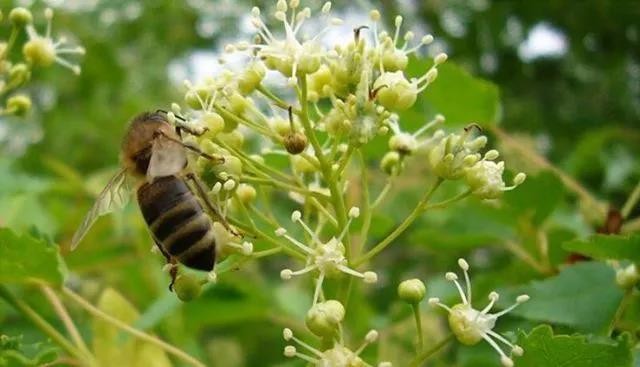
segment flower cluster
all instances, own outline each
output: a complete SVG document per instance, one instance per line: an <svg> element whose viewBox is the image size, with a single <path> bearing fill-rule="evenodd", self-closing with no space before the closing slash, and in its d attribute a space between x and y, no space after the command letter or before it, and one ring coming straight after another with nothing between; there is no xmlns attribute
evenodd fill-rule
<svg viewBox="0 0 640 367"><path fill-rule="evenodd" d="M12 28L8 39L0 41L0 94L6 96L0 109L0 115L23 115L31 109L32 103L31 99L28 95L15 92L30 80L33 69L37 67L47 67L56 63L70 69L76 74L80 74L80 67L67 61L63 56L75 54L80 55L84 54L84 48L77 46L69 46L67 41L63 36L54 41L51 34L52 21L54 13L50 8L45 9L44 14L47 23L45 32L41 35L36 30L32 13L27 8L17 7L11 10L8 17ZM18 36L24 29L28 38L22 46L22 60L11 60L12 51L17 45Z"/></svg>
<svg viewBox="0 0 640 367"><path fill-rule="evenodd" d="M502 365L506 367L512 367L514 364L512 358L507 355L497 343L496 339L509 347L513 355L518 356L523 355L524 351L520 346L513 344L503 336L493 330L498 318L508 313L521 304L529 300L529 295L521 295L517 297L516 303L506 309L496 313L490 313L495 303L499 298L498 293L494 291L489 294L489 303L481 310L476 310L472 305L472 292L469 274L468 275L469 265L464 259L459 259L458 264L463 271L466 285L466 292L458 281L458 276L451 271L444 276L447 280L454 283L459 293L462 302L451 307L441 303L439 298L429 298L429 304L435 307L440 307L446 310L449 315L449 326L458 340L465 345L474 345L484 340L495 349L499 355Z"/></svg>
<svg viewBox="0 0 640 367"><path fill-rule="evenodd" d="M393 241L401 231L394 231L374 247L369 248L368 232L372 224L372 213L390 190L393 178L401 173L407 156L423 156L424 161L441 180L466 180L470 193L485 199L493 199L521 183L525 175L516 176L513 186L507 187L502 178L504 163L496 163L497 150L480 153L487 143L486 136L475 136L472 125L459 134L448 134L436 128L446 120L439 114L413 132L407 132L398 114L413 107L421 95L438 78L438 68L449 58L443 53L437 54L426 69L415 75L408 75L410 55L420 52L435 40L431 35L416 36L412 31L403 31L403 17L394 18L394 28L389 32L382 29L381 14L375 10L370 13L367 24L355 24L346 37L328 39L327 35L346 22L332 14L332 4L327 2L317 9L317 19L312 19L315 9L301 5L299 0L276 0L270 15L254 7L249 18L256 31L253 40L232 42L224 47L225 54L244 61L239 65L222 63L218 73L202 80L185 82L184 105L172 105L169 120L193 133L183 140L209 155L222 158L217 162L202 157L194 158L196 171L209 187L209 196L223 218L229 218L231 228L216 223L216 241L221 259L232 252L257 258L283 252L301 264L281 270L280 277L285 281L297 276L311 275L314 281L310 306L304 323L308 330L322 340L322 348L316 348L295 337L290 329L284 330L284 340L293 342L284 349L285 356L300 358L316 366L370 366L360 356L363 349L379 337L376 331L369 331L362 346L354 350L346 346L342 329L346 302L354 280L359 278L368 284L378 281L378 272L361 270L369 260ZM388 174L387 183L375 199L362 187L350 191L355 181L367 186L368 163L363 148L378 136L389 136L389 150L378 164ZM472 339L493 337L492 324L499 315L475 311L465 299L464 305L456 306L453 326L477 322L484 326ZM414 279L402 284L398 290L400 298L416 307L426 294L424 283ZM291 199L286 205L293 206L290 220L302 229L302 235L279 223L287 219L269 204L273 200ZM421 213L422 201L401 227L403 231ZM333 279L346 294L334 295L334 287L327 287L327 279ZM241 235L256 238L256 247L234 235L235 230ZM357 156L362 178L352 174ZM352 224L357 218L361 225L356 234ZM365 191L367 195L350 195L351 191ZM194 293L185 286L186 299ZM387 361L378 366L391 366Z"/></svg>

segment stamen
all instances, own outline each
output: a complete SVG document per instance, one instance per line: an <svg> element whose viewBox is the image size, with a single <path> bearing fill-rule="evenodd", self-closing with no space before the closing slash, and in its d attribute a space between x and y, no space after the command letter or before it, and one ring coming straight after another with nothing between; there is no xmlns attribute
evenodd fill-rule
<svg viewBox="0 0 640 367"><path fill-rule="evenodd" d="M499 317L509 312L510 312L521 304L528 301L530 296L526 295L521 295L517 297L516 302L516 303L504 310L498 313L492 315L496 316L494 317Z"/></svg>
<svg viewBox="0 0 640 367"><path fill-rule="evenodd" d="M472 293L470 279L468 273L469 268L469 264L463 259L462 258L458 260L459 267L460 266L463 271L465 279L466 286L468 299L468 303L471 304L472 302Z"/></svg>
<svg viewBox="0 0 640 367"><path fill-rule="evenodd" d="M499 298L499 297L498 293L494 292L491 292L489 295L490 302L489 303L481 312L481 314L486 314L487 312L491 310L491 309L495 303Z"/></svg>
<svg viewBox="0 0 640 367"><path fill-rule="evenodd" d="M447 272L449 273L446 273L445 278L449 281L453 281L456 286L459 292L460 297L464 304L469 304L469 303L463 289L458 281L458 278L456 274L451 272Z"/></svg>

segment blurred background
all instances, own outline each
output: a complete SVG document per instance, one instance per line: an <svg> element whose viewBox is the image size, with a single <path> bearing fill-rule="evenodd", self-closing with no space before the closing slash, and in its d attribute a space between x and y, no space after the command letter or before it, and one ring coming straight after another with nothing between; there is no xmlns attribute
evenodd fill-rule
<svg viewBox="0 0 640 367"><path fill-rule="evenodd" d="M15 5L31 6L35 14L49 5L55 9L54 33L62 33L87 48L80 77L54 67L34 74L28 92L34 97L34 109L24 118L0 119L0 224L18 230L37 231L61 245L75 285L91 300L106 287L115 288L145 316L138 324L215 366L297 365L284 363L279 329L291 323L302 323L305 305L299 304L296 285L283 285L278 276L279 260L249 264L194 302L181 306L166 292L166 275L161 272L162 258L149 254L150 243L135 204L118 214L98 222L77 252L66 252L70 238L94 198L117 166L120 140L128 120L141 111L167 108L171 102L182 102L184 78L198 79L217 69L217 57L223 44L253 35L248 20L250 7L262 1L153 0L143 1L58 0L45 2L0 1L3 12ZM397 13L404 16L406 27L417 34L432 33L437 40L425 54L448 53L449 59L470 73L497 85L501 103L499 133L503 132L564 171L600 201L619 208L640 177L640 2L628 0L538 1L443 0L360 1L334 2L334 10L351 25L366 21L370 8L378 8L389 26ZM466 220L455 219L456 208L425 221L400 239L404 247L394 246L374 267L390 269L366 305L351 321L358 341L370 326L380 327L406 319L384 339L391 355L411 344L412 326L407 310L393 302L397 282L411 275L429 279L452 266L458 255L486 258L485 278L503 276L504 285L535 277L535 271L515 273L506 251L498 250L490 257L478 246L493 245L506 235L504 213L492 214L471 202ZM558 198L548 214L559 239L587 233L600 223L579 212L582 203L554 177L541 179ZM459 366L494 366L496 357L485 348L453 348L448 358ZM43 340L39 333L0 301L0 332L22 333L31 341ZM514 146L501 146L512 169L535 173L542 168L510 152ZM378 219L383 231L395 222L407 208L388 207L389 217ZM45 315L50 313L40 296L26 292L24 297ZM78 312L78 321L89 334L90 317ZM441 290L443 282L433 280L429 286ZM525 197L518 202L529 205L537 199ZM417 196L422 190L402 194ZM567 254L556 254L559 263Z"/></svg>

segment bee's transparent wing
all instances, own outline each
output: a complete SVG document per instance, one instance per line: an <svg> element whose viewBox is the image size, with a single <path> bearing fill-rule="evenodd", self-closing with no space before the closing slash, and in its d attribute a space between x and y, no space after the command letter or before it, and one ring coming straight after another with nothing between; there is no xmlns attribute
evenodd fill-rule
<svg viewBox="0 0 640 367"><path fill-rule="evenodd" d="M161 135L154 139L151 152L151 156L147 172L147 177L150 182L157 177L162 177L174 175L183 170L187 163L187 158L184 147L179 142L171 140Z"/></svg>
<svg viewBox="0 0 640 367"><path fill-rule="evenodd" d="M128 203L130 192L127 182L127 178L126 169L122 168L119 172L114 175L99 195L90 211L88 212L79 228L76 231L72 239L71 246L71 250L75 249L97 219L99 217L122 208Z"/></svg>

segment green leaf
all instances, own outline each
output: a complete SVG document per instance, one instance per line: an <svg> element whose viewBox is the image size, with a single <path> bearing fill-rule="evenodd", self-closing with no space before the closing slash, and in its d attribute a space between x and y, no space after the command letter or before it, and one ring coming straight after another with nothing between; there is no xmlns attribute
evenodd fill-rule
<svg viewBox="0 0 640 367"><path fill-rule="evenodd" d="M100 365L123 366L172 366L164 351L157 346L137 339L129 338L125 340L119 337L120 330L110 323L97 318L93 320L93 348L94 354ZM139 313L134 306L115 290L108 288L102 292L97 305L100 310L128 324L132 324L139 317Z"/></svg>
<svg viewBox="0 0 640 367"><path fill-rule="evenodd" d="M43 240L39 240L27 235L18 235L9 229L5 228L0 228L0 283L20 283L35 280L44 281L52 285L59 286L63 283L66 271L66 267L58 251L58 247Z"/></svg>
<svg viewBox="0 0 640 367"><path fill-rule="evenodd" d="M606 331L615 314L623 295L621 290L616 286L614 270L606 264L597 262L583 262L565 269L558 275L542 281L536 281L526 286L510 290L501 300L500 304L505 307L519 294L527 294L531 297L530 301L515 309L512 313L531 320L562 324L572 327L581 332L602 333Z"/></svg>
<svg viewBox="0 0 640 367"><path fill-rule="evenodd" d="M57 348L48 343L42 343L24 344L22 335L12 337L5 335L0 335L0 367L33 367L45 365L53 361L57 356Z"/></svg>
<svg viewBox="0 0 640 367"><path fill-rule="evenodd" d="M640 235L630 235L626 236L620 235L610 235L596 234L585 240L576 239L565 243L563 246L566 250L577 252L583 255L600 260L614 259L619 260L630 260L636 262L640 261Z"/></svg>
<svg viewBox="0 0 640 367"><path fill-rule="evenodd" d="M554 335L550 326L543 325L533 329L530 334L521 333L519 337L519 343L525 351L523 356L515 360L517 367L568 367L599 367L603 366L620 367L631 366L632 361L629 344L626 337L617 342L610 341L606 342L591 340L584 336L580 335L571 336L567 335Z"/></svg>
<svg viewBox="0 0 640 367"><path fill-rule="evenodd" d="M474 77L460 66L448 60L446 63L438 67L439 74L435 82L428 87L411 110L405 115L401 116L401 121L417 121L424 124L426 116L433 116L439 113L445 115L447 126L464 126L472 122L478 123L483 126L489 126L498 123L500 119L501 111L498 87L489 81ZM430 66L430 61L413 58L409 67L408 75L412 77L424 74Z"/></svg>
<svg viewBox="0 0 640 367"><path fill-rule="evenodd" d="M535 176L531 176L517 189L506 193L503 200L510 205L515 210L517 214L530 216L535 224L540 224L550 215L560 202L564 194L564 187L561 181L555 175L550 172L541 172Z"/></svg>

